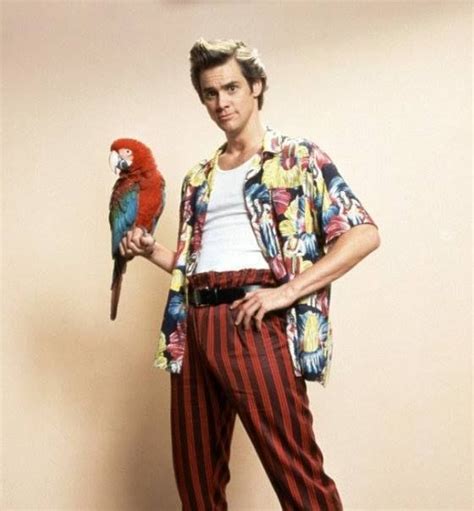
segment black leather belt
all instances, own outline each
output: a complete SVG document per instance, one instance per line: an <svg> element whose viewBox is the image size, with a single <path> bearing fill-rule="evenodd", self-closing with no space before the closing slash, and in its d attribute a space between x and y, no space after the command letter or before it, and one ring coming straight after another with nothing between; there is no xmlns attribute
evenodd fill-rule
<svg viewBox="0 0 474 511"><path fill-rule="evenodd" d="M246 285L238 287L224 288L220 288L216 287L212 288L196 288L190 289L188 295L189 303L195 306L200 306L217 305L223 303L231 303L236 300L244 297L247 292L253 291L268 286L264 286L257 284L252 285Z"/></svg>

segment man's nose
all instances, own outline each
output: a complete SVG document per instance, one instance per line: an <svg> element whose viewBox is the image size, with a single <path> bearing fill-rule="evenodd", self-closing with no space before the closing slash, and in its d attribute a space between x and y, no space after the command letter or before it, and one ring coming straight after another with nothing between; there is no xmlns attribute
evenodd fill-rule
<svg viewBox="0 0 474 511"><path fill-rule="evenodd" d="M228 98L226 94L224 93L220 93L218 96L217 101L217 105L220 111L221 110L228 104Z"/></svg>

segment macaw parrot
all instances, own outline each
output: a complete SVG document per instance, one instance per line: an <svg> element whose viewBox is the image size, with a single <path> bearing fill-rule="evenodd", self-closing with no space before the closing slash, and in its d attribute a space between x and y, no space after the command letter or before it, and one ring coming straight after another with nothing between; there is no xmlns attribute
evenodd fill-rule
<svg viewBox="0 0 474 511"><path fill-rule="evenodd" d="M120 242L127 232L135 227L141 227L144 235L148 234L152 235L165 205L165 180L158 170L150 149L138 140L127 138L114 140L110 148L109 164L113 172L119 176L113 188L109 206L109 221L112 234L112 256L114 264L111 289L112 293L111 299L110 320L116 319L123 274L126 272L127 259L121 255L119 248Z"/></svg>

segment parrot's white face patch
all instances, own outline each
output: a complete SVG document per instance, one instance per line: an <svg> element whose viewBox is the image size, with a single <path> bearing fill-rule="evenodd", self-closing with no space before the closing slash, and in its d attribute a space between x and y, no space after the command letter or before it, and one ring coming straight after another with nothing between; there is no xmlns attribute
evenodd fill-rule
<svg viewBox="0 0 474 511"><path fill-rule="evenodd" d="M109 165L113 173L119 175L120 171L117 166L120 160L120 158L117 152L112 150L109 156Z"/></svg>
<svg viewBox="0 0 474 511"><path fill-rule="evenodd" d="M109 158L109 164L113 172L118 175L123 170L127 170L132 166L133 158L133 154L131 150L126 148L123 148L118 151L111 151ZM126 165L123 165L125 161Z"/></svg>

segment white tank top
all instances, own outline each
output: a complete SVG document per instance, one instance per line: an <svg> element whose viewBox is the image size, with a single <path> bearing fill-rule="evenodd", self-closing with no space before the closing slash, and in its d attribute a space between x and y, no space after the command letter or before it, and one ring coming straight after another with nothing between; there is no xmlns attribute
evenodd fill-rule
<svg viewBox="0 0 474 511"><path fill-rule="evenodd" d="M260 268L269 269L269 265L263 256L251 226L249 217L244 202L243 188L246 175L251 166L252 157L248 160L234 169L222 170L217 166L203 229L201 251L195 273L211 271L233 271L245 268Z"/></svg>

